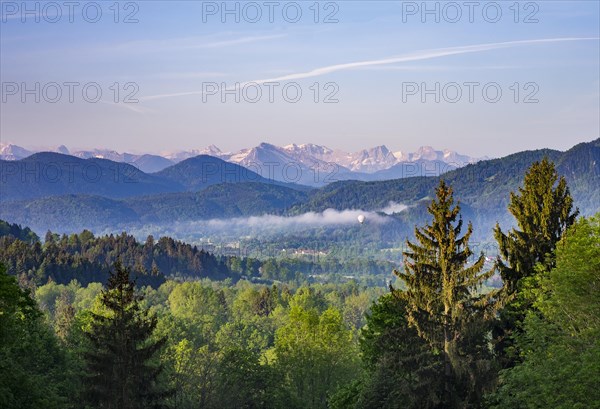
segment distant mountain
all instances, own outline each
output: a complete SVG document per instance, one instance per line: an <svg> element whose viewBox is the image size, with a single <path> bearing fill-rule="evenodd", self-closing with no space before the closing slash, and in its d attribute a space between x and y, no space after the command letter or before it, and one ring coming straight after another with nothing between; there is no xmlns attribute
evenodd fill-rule
<svg viewBox="0 0 600 409"><path fill-rule="evenodd" d="M99 158L132 164L147 173L158 172L174 164L197 156L206 155L214 157L243 166L267 179L272 179L282 182L290 182L313 186L323 186L334 181L345 180L381 180L387 177L403 177L404 172L392 168L400 163L417 162L427 165L431 169L436 169L436 163L448 164L455 168L480 160L448 150L439 151L429 147L422 147L414 153L392 152L384 145L351 153L331 149L321 145L311 144L292 144L281 147L266 143L262 143L255 147L242 149L236 152L222 152L215 144L202 149L166 153L159 155L121 153L107 149L97 149L71 152L72 155L82 158ZM0 145L0 159L9 160L23 159L34 152L14 145ZM69 155L69 150L64 146L47 150ZM390 172L381 172L390 169Z"/></svg>
<svg viewBox="0 0 600 409"><path fill-rule="evenodd" d="M140 221L156 223L168 223L174 221L199 220L218 218L226 218L280 213L292 206L306 200L307 193L286 187L263 183L250 182L246 183L226 184L215 184L201 191L159 195L126 199L121 202L140 216Z"/></svg>
<svg viewBox="0 0 600 409"><path fill-rule="evenodd" d="M219 148L214 145L211 145L206 148L202 149L196 149L188 151L171 152L163 154L163 158L164 157L175 163L179 162L186 159L201 155L207 155L215 157L222 158L223 152Z"/></svg>
<svg viewBox="0 0 600 409"><path fill-rule="evenodd" d="M34 152L13 144L0 144L0 160L11 160L9 161L19 160L29 156L34 153Z"/></svg>
<svg viewBox="0 0 600 409"><path fill-rule="evenodd" d="M203 189L214 184L227 183L241 183L254 182L270 184L280 184L282 183L264 177L245 167L210 156L206 155L200 155L180 162L154 174L163 179L173 181L173 183L183 185L187 191L195 191Z"/></svg>
<svg viewBox="0 0 600 409"><path fill-rule="evenodd" d="M448 150L442 150L444 151L436 150L430 146L421 146L416 152L412 153L399 152L393 153L399 162L431 161L438 161L454 165L454 167L460 167L470 163L474 163L483 159L488 159L487 157L483 158L473 158L466 155L462 155L456 152Z"/></svg>
<svg viewBox="0 0 600 409"><path fill-rule="evenodd" d="M383 145L353 153L348 153L318 145L310 144L298 145L294 144L280 147L270 144L263 143L256 147L242 150L235 153L217 153L215 147L211 148L212 152L219 155L222 159L253 169L261 170L264 177L267 171L270 177L283 181L295 181L302 184L313 186L322 186L335 181L344 180L383 180L387 178L407 177L401 168L406 168L408 163L418 162L420 167L427 167L428 171L422 171L417 175L426 175L438 169L450 170L479 160L450 151L436 151L429 147L420 148L417 152L397 157ZM409 176L416 176L417 174L409 172ZM391 172L383 172L389 168Z"/></svg>
<svg viewBox="0 0 600 409"><path fill-rule="evenodd" d="M352 160L348 166L351 170L355 171L371 173L387 169L397 164L399 160L393 153L389 151L387 147L382 145L371 149L361 151L351 156Z"/></svg>
<svg viewBox="0 0 600 409"><path fill-rule="evenodd" d="M465 219L472 220L482 238L489 238L492 227L498 221L504 226L511 226L514 221L508 212L507 207L511 191L516 191L523 181L524 174L531 164L546 157L555 162L559 174L565 176L576 204L584 215L592 215L600 210L600 139L591 142L579 144L565 152L546 149L521 152L498 159L481 161L446 173L442 177L453 186L456 198L463 204L463 215ZM412 177L408 178L375 182L345 181L333 183L321 189L312 191L307 201L292 208L289 213L298 214L310 211L319 212L331 208L340 210L347 209L378 210L393 202L408 205L409 209L400 216L410 227L423 222L426 216L424 208L430 201L435 188L439 181L439 177Z"/></svg>
<svg viewBox="0 0 600 409"><path fill-rule="evenodd" d="M156 155L144 154L140 155L127 153L119 153L113 150L95 149L91 151L77 151L73 153L73 155L81 158L98 158L111 160L111 161L127 163L136 167L143 172L148 173L158 172L174 164L175 162L161 156Z"/></svg>
<svg viewBox="0 0 600 409"><path fill-rule="evenodd" d="M43 152L31 155L26 158L15 161L0 161L0 201L19 200L70 194L88 194L99 195L110 198L117 198L180 191L185 189L179 182L144 173L132 165L97 158L83 159L77 157L51 152Z"/></svg>
<svg viewBox="0 0 600 409"><path fill-rule="evenodd" d="M143 172L148 173L157 172L177 162L158 155L144 154L140 154L120 153L113 150L103 149L83 150L71 152L67 147L63 145L38 151L29 150L13 144L4 144L0 143L0 160L13 161L23 159L37 152L52 152L66 155L70 155L84 159L96 158L101 159L107 159L116 162L121 162L133 165Z"/></svg>
<svg viewBox="0 0 600 409"><path fill-rule="evenodd" d="M154 173L144 173L137 166L94 157L86 159L52 152L42 152L14 161L0 161L0 201L13 201L65 195L92 195L115 199L128 197L201 190L215 184L226 183L232 184L254 182L284 186L300 190L307 190L308 188L292 184L288 184L266 179L244 167L205 155L190 158ZM142 163L147 168L151 168L157 159L148 155L138 158L138 163Z"/></svg>
<svg viewBox="0 0 600 409"><path fill-rule="evenodd" d="M137 168L146 173L153 173L158 172L168 167L173 165L175 162L163 157L155 155L144 154L138 157L132 162Z"/></svg>
<svg viewBox="0 0 600 409"><path fill-rule="evenodd" d="M265 178L287 183L296 183L311 186L321 186L337 180L354 179L360 179L361 175L352 172L348 169L333 162L324 161L314 157L306 155L300 152L278 147L272 144L262 143L256 147L242 150L233 154L221 154L221 158L229 162L238 164L259 174Z"/></svg>
<svg viewBox="0 0 600 409"><path fill-rule="evenodd" d="M437 176L460 167L451 163L435 159L433 160L421 159L420 158L413 161L402 161L386 169L381 170L369 175L368 178L362 180L377 181L423 176Z"/></svg>

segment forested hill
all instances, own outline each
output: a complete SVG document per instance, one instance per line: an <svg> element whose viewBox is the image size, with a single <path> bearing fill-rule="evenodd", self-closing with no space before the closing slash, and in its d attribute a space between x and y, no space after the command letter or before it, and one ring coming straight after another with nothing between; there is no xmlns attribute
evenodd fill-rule
<svg viewBox="0 0 600 409"><path fill-rule="evenodd" d="M62 284L66 284L75 279L84 285L93 282L105 282L108 276L108 271L118 259L138 276L138 284L156 287L165 281L165 276L200 278L208 278L220 280L227 278L239 279L239 274L232 273L225 263L223 259L185 243L165 237L156 240L151 236L143 243L138 242L134 237L126 234L95 237L90 231L84 231L79 234L61 235L47 233L43 245L38 239L27 242L20 240L27 237L30 230L0 221L0 262L7 266L8 271L18 276L20 280L38 285L44 284L49 280ZM7 224L11 229L4 229Z"/></svg>
<svg viewBox="0 0 600 409"><path fill-rule="evenodd" d="M521 152L498 159L482 161L447 173L439 177L421 177L372 182L347 181L337 182L311 193L308 200L304 203L294 206L291 213L300 213L308 211L322 211L328 208L332 208L341 210L350 208L370 210L382 209L391 201L410 205L414 205L424 200L428 201L440 178L445 179L454 189L456 197L470 208L492 214L505 214L510 196L522 183L525 172L532 163L546 157L556 164L558 173L566 178L576 203L584 214L592 215L597 211L600 200L600 139L591 142L579 144L565 152L556 151L547 149Z"/></svg>
<svg viewBox="0 0 600 409"><path fill-rule="evenodd" d="M265 178L253 171L237 164L225 161L221 159L207 155L200 155L182 161L152 175L174 182L175 185L181 184L189 191L198 191L212 185L224 183L232 184L245 183L260 183L291 187L300 190L309 190L310 188L292 183L284 183Z"/></svg>
<svg viewBox="0 0 600 409"><path fill-rule="evenodd" d="M185 160L154 174L146 174L130 164L97 158L83 159L77 157L51 152L41 152L17 161L0 160L0 202L24 200L69 195L92 195L115 199L159 194L191 191L196 192L216 184L225 183L229 185L235 184L260 183L306 191L311 188L290 183L277 182L264 178L256 173L239 165L206 155L202 155Z"/></svg>
<svg viewBox="0 0 600 409"><path fill-rule="evenodd" d="M7 222L3 220L0 220L0 237L5 236L10 236L14 238L18 239L24 242L32 244L39 241L39 236L28 227L23 228L17 224L12 224Z"/></svg>
<svg viewBox="0 0 600 409"><path fill-rule="evenodd" d="M226 183L210 186L198 192L184 192L118 199L114 199L91 195L74 195L52 196L30 200L0 203L0 217L30 227L41 233L48 229L63 232L76 232L85 229L100 230L118 227L126 229L132 224L147 223L156 223L167 224L179 221L201 220L214 218L237 217L267 214L280 214L293 205L305 201L308 193L286 187L263 183L249 182L247 183Z"/></svg>
<svg viewBox="0 0 600 409"><path fill-rule="evenodd" d="M182 191L184 187L180 184L157 176L144 173L132 165L97 158L83 159L73 156L50 152L41 152L17 161L8 161L0 160L0 189L2 193L0 201L20 200L59 195L74 194L93 194L113 198L117 198L148 194Z"/></svg>

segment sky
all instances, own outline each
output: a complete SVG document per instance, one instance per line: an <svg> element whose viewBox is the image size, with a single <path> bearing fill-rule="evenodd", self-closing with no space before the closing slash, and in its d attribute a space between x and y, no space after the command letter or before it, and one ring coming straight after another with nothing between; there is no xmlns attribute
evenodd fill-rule
<svg viewBox="0 0 600 409"><path fill-rule="evenodd" d="M393 151L413 151L423 144L476 156L501 156L526 149L551 148L562 150L600 136L600 1L409 2L405 1L270 2L136 1L84 1L26 2L1 0L0 5L0 74L2 98L0 102L0 140L31 148L64 145L73 148L105 148L136 153L156 153L201 148L213 144L228 152L266 142L278 145L313 143L350 151L383 144Z"/></svg>

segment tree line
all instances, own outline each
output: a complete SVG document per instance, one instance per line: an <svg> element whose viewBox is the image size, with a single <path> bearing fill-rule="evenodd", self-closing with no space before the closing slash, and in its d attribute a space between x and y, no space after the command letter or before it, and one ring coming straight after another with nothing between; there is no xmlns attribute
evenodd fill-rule
<svg viewBox="0 0 600 409"><path fill-rule="evenodd" d="M166 278L191 279L209 278L215 280L230 279L234 282L242 278L301 283L309 281L311 276L327 276L332 280L334 275L350 275L361 276L376 275L383 276L394 265L389 261L360 258L349 260L342 260L336 257L287 257L260 259L252 257L216 255L192 245L167 237L156 239L150 234L143 243L126 233L96 237L91 231L85 230L78 234L60 235L48 231L43 242L28 228L0 220L0 262L4 263L9 271L16 275L21 285L33 288L51 281L64 285L75 279L85 285L94 282L105 282L108 278L109 271L116 261L130 268L139 285L160 286Z"/></svg>

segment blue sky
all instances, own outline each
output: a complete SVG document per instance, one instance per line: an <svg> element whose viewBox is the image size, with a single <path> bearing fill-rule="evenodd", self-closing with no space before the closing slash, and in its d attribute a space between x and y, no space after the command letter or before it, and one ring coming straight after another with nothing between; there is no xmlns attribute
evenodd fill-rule
<svg viewBox="0 0 600 409"><path fill-rule="evenodd" d="M20 2L1 1L0 48L2 91L0 134L2 141L33 147L64 144L74 148L104 147L130 152L158 152L197 148L212 144L229 151L266 142L281 144L310 142L348 150L384 144L393 150L413 150L424 144L474 155L499 156L521 150L545 147L565 149L579 142L593 140L600 135L600 54L599 1L475 2L472 17L465 2L428 2L426 8L439 8L439 23L435 14L423 14L422 2L369 1L313 2L274 2L271 22L266 2L229 2L226 7L239 10L239 23L234 14L223 15L222 2L166 1L102 2L102 14L94 24L95 4L80 1L71 16L65 3L29 2L26 16ZM95 82L103 94L96 104L82 98L81 86ZM30 94L22 101L23 84L30 89L40 82L40 103ZM71 103L65 81L78 83ZM55 89L49 83L57 83L63 95L51 104ZM266 84L274 81L272 102ZM130 93L137 103L123 102ZM251 23L258 8L263 16ZM298 88L303 94L292 104ZM303 14L294 24L296 10ZM502 95L495 103L497 89Z"/></svg>

